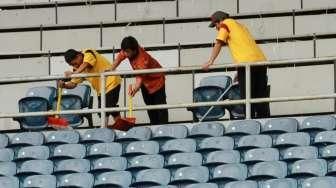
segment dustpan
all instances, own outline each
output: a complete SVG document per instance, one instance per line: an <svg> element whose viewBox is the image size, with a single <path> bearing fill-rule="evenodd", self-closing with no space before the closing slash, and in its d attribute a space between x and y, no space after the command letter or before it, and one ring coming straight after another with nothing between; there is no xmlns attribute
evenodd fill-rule
<svg viewBox="0 0 336 188"><path fill-rule="evenodd" d="M132 98L133 97L129 96L128 105L129 110L128 117L124 118L120 118L116 120L116 122L109 128L116 129L122 131L127 131L131 128L135 126L136 119L137 118L133 117L133 103Z"/></svg>

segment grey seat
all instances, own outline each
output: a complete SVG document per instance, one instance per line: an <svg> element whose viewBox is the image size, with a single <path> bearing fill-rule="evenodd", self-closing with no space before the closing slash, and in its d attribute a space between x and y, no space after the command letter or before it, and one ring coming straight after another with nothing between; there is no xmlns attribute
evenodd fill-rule
<svg viewBox="0 0 336 188"><path fill-rule="evenodd" d="M0 176L14 176L16 173L16 163L12 162L0 162Z"/></svg>
<svg viewBox="0 0 336 188"><path fill-rule="evenodd" d="M160 153L163 154L175 153L182 152L195 152L196 150L196 142L194 139L190 139L190 138L188 139L177 139L169 140L160 146Z"/></svg>
<svg viewBox="0 0 336 188"><path fill-rule="evenodd" d="M176 168L190 166L201 166L202 164L202 155L199 153L176 153L167 157L165 163L165 168Z"/></svg>
<svg viewBox="0 0 336 188"><path fill-rule="evenodd" d="M249 136L244 136L240 138L237 145L237 149L242 150L250 149L255 148L268 148L272 147L272 139L270 136L266 135L247 135Z"/></svg>
<svg viewBox="0 0 336 188"><path fill-rule="evenodd" d="M91 145L90 144L87 148L87 151L86 158L91 159L107 157L117 157L122 155L122 145L118 143L112 142L114 143L99 143Z"/></svg>
<svg viewBox="0 0 336 188"><path fill-rule="evenodd" d="M310 146L302 146L300 147L292 147L288 148L281 152L281 159L285 161L291 161L307 159L314 159L318 158L318 150L316 147Z"/></svg>
<svg viewBox="0 0 336 188"><path fill-rule="evenodd" d="M14 151L12 149L8 148L2 148L4 149L0 149L0 162L8 162L13 160L14 158Z"/></svg>
<svg viewBox="0 0 336 188"><path fill-rule="evenodd" d="M19 188L19 181L17 177L11 176L3 176L5 177L0 177L0 187L7 188Z"/></svg>
<svg viewBox="0 0 336 188"><path fill-rule="evenodd" d="M130 172L126 171L115 171L113 172L108 172L102 173L96 176L95 175L94 187L97 188L114 187L129 187L132 182L132 175Z"/></svg>
<svg viewBox="0 0 336 188"><path fill-rule="evenodd" d="M242 120L240 121L234 121L231 123L226 127L225 126L225 131L224 135L255 135L260 133L260 129L261 125L258 121L252 120Z"/></svg>
<svg viewBox="0 0 336 188"><path fill-rule="evenodd" d="M336 178L334 177L327 176L325 177L315 177L309 178L304 180L302 184L302 188L334 188L336 184Z"/></svg>
<svg viewBox="0 0 336 188"><path fill-rule="evenodd" d="M143 170L136 173L134 177L134 181L131 186L139 187L154 186L163 186L168 185L168 184L170 181L170 174L169 170L165 169L145 169L147 170Z"/></svg>
<svg viewBox="0 0 336 188"><path fill-rule="evenodd" d="M17 161L30 160L46 160L49 158L50 154L49 148L46 146L27 146L29 147L24 147L18 150L15 156L15 160Z"/></svg>
<svg viewBox="0 0 336 188"><path fill-rule="evenodd" d="M332 144L334 145L329 145L324 147L320 149L320 157L326 159L336 159L336 144Z"/></svg>
<svg viewBox="0 0 336 188"><path fill-rule="evenodd" d="M254 164L253 166L249 168L249 172L248 179L258 180L259 179L268 179L285 178L287 174L287 165L285 162L279 161L268 161L266 162L262 162Z"/></svg>
<svg viewBox="0 0 336 188"><path fill-rule="evenodd" d="M0 149L4 148L8 146L9 140L8 136L4 134L0 134Z"/></svg>
<svg viewBox="0 0 336 188"><path fill-rule="evenodd" d="M30 161L26 161L17 164L17 174L20 175L48 175L52 174L53 170L53 162L49 160L28 160Z"/></svg>
<svg viewBox="0 0 336 188"><path fill-rule="evenodd" d="M52 175L35 175L31 176L26 177L23 182L23 187L28 188L56 188L56 177Z"/></svg>
<svg viewBox="0 0 336 188"><path fill-rule="evenodd" d="M218 188L217 184L213 183L198 183L194 184L186 185L185 188Z"/></svg>
<svg viewBox="0 0 336 188"><path fill-rule="evenodd" d="M24 133L19 133L13 136L10 140L10 145L8 146L13 147L30 146L34 146L43 145L44 141L44 135L40 132L22 132Z"/></svg>
<svg viewBox="0 0 336 188"><path fill-rule="evenodd" d="M249 164L260 162L272 161L276 161L279 160L280 156L279 151L275 148L258 148L256 149L252 149L245 152L243 156L243 162Z"/></svg>
<svg viewBox="0 0 336 188"><path fill-rule="evenodd" d="M84 158L86 154L86 149L84 145L80 144L62 144L64 145L59 145L55 147L53 151L51 151L51 155L50 158L53 159L77 159Z"/></svg>
<svg viewBox="0 0 336 188"><path fill-rule="evenodd" d="M152 140L161 141L165 141L171 139L179 139L186 138L188 135L188 129L186 126L182 125L161 125L153 131Z"/></svg>
<svg viewBox="0 0 336 188"><path fill-rule="evenodd" d="M297 120L293 118L278 118L274 119L271 119L266 122L266 123L261 125L261 133L264 134L275 134L290 133L297 132L298 126L299 124Z"/></svg>
<svg viewBox="0 0 336 188"><path fill-rule="evenodd" d="M234 150L223 150L219 151L214 151L209 153L204 156L204 160L203 165L210 167L221 165L223 164L238 163L240 162L240 154L238 151Z"/></svg>
<svg viewBox="0 0 336 188"><path fill-rule="evenodd" d="M247 176L247 171L248 173L247 166L244 164L239 163L235 163L233 164L226 164L218 166L211 170L210 174L211 176L211 182L220 183L222 182L233 181L245 180Z"/></svg>
<svg viewBox="0 0 336 188"><path fill-rule="evenodd" d="M234 140L230 137L224 136L220 136L222 137L213 137L205 138L199 141L197 145L197 151L200 152L208 152L218 150L232 150L234 147Z"/></svg>
<svg viewBox="0 0 336 188"><path fill-rule="evenodd" d="M298 133L285 133L278 136L274 144L275 147L281 147L279 148L286 147L303 146L309 146L310 144L310 137L308 133L300 132L296 132Z"/></svg>
<svg viewBox="0 0 336 188"><path fill-rule="evenodd" d="M299 131L311 132L318 131L329 131L335 129L336 125L336 121L334 117L326 115L322 115L324 116L315 116L309 117L305 119L304 120L300 126L299 124Z"/></svg>
<svg viewBox="0 0 336 188"><path fill-rule="evenodd" d="M73 130L66 130L62 131L55 131L48 134L46 138L46 144L49 145L69 144L76 144L79 142L80 136L78 132Z"/></svg>
<svg viewBox="0 0 336 188"><path fill-rule="evenodd" d="M62 160L55 163L54 169L54 173L55 175L73 173L85 173L90 171L90 161L85 159L68 159L66 160Z"/></svg>
<svg viewBox="0 0 336 188"><path fill-rule="evenodd" d="M99 128L95 129L90 129L88 130L82 135L81 140L82 143L109 143L114 141L115 139L115 133L113 130L106 128Z"/></svg>
<svg viewBox="0 0 336 188"><path fill-rule="evenodd" d="M150 128L146 127L135 127L133 128L132 128L126 132L122 132L117 134L117 136L116 140L119 142L136 141L142 141L149 140L151 137L152 133Z"/></svg>
<svg viewBox="0 0 336 188"><path fill-rule="evenodd" d="M334 161L330 162L328 164L328 170L327 175L330 176L335 176L336 174L336 162Z"/></svg>
<svg viewBox="0 0 336 188"><path fill-rule="evenodd" d="M336 131L324 131L319 133L315 136L314 141L314 145L327 145L336 144Z"/></svg>
<svg viewBox="0 0 336 188"><path fill-rule="evenodd" d="M154 141L133 141L135 142L130 142L126 147L125 149L124 156L128 156L145 155L151 155L159 153L160 147L158 142Z"/></svg>
<svg viewBox="0 0 336 188"><path fill-rule="evenodd" d="M289 176L287 177L303 177L320 176L324 176L327 172L327 163L325 160L321 159L311 159L309 160L301 160L294 162L292 166L290 166L289 171Z"/></svg>
<svg viewBox="0 0 336 188"><path fill-rule="evenodd" d="M296 188L298 187L298 183L297 180L289 178L286 178L282 179L273 179L261 182L259 187L262 188Z"/></svg>
<svg viewBox="0 0 336 188"><path fill-rule="evenodd" d="M63 175L57 178L57 187L60 188L67 188L71 187L82 188L92 188L94 184L94 178L92 174L86 173L75 173L71 174Z"/></svg>
<svg viewBox="0 0 336 188"><path fill-rule="evenodd" d="M197 138L208 137L215 137L222 136L224 131L224 125L220 123L216 122L202 122L202 123L194 125L191 130L189 137Z"/></svg>
<svg viewBox="0 0 336 188"><path fill-rule="evenodd" d="M171 183L169 184L175 185L189 183L206 183L209 179L209 171L207 167L202 166L194 167L184 167L180 168L175 171L172 172L171 177Z"/></svg>
<svg viewBox="0 0 336 188"><path fill-rule="evenodd" d="M98 173L112 171L121 171L126 170L127 166L127 162L126 158L122 157L106 157L108 158L103 158L97 159L91 162L91 173Z"/></svg>
<svg viewBox="0 0 336 188"><path fill-rule="evenodd" d="M163 168L164 164L164 157L160 155L139 155L141 156L136 156L129 159L128 160L128 166L127 170L133 170L131 171L146 169L150 169Z"/></svg>
<svg viewBox="0 0 336 188"><path fill-rule="evenodd" d="M225 184L224 188L258 188L258 183L255 181L248 180L246 181L238 181L230 182L226 184Z"/></svg>

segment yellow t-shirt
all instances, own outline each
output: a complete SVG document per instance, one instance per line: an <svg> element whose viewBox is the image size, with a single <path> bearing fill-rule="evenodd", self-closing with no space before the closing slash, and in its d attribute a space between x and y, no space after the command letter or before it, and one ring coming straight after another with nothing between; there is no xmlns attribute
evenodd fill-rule
<svg viewBox="0 0 336 188"><path fill-rule="evenodd" d="M87 62L92 66L88 68L87 68L82 72L84 73L99 73L103 72L111 67L111 65L109 61L103 56L94 50L90 49L86 49L81 52L84 54L83 62ZM110 91L116 87L121 83L121 77L119 76L108 76L106 79L106 83L105 90L106 88L106 93ZM100 94L100 77L92 77L88 78L84 78L88 81L89 81L98 94L99 96ZM84 81L84 79L82 78L74 78L70 81L77 84L78 84ZM94 55L90 52L88 51L93 51Z"/></svg>
<svg viewBox="0 0 336 188"><path fill-rule="evenodd" d="M256 43L254 39L246 27L239 23L233 19L225 19L221 24L218 34L216 39L228 44L230 51L233 59L235 63L240 63L255 62L266 61L266 58L262 51Z"/></svg>

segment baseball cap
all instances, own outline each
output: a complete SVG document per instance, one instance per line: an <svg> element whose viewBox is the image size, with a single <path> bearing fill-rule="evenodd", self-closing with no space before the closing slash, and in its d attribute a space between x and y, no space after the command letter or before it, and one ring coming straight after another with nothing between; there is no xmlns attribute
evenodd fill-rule
<svg viewBox="0 0 336 188"><path fill-rule="evenodd" d="M229 17L229 14L222 11L216 11L216 12L212 14L210 18L211 18L211 22L209 26L210 27L212 28L215 27L216 23L217 23Z"/></svg>

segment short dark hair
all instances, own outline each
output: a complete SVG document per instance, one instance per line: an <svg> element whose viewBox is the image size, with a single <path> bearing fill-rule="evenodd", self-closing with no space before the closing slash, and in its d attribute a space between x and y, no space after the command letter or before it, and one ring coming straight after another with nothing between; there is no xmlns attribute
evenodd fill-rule
<svg viewBox="0 0 336 188"><path fill-rule="evenodd" d="M138 42L134 37L130 36L129 36L127 37L126 37L122 40L121 45L121 49L124 50L129 49L134 51L138 51L139 46Z"/></svg>
<svg viewBox="0 0 336 188"><path fill-rule="evenodd" d="M66 61L69 65L73 59L75 59L78 54L79 54L81 53L73 49L70 49L68 50L64 53L65 62Z"/></svg>

